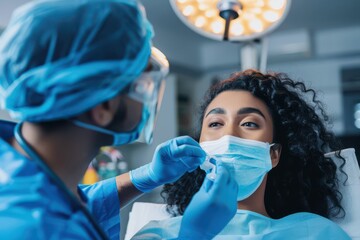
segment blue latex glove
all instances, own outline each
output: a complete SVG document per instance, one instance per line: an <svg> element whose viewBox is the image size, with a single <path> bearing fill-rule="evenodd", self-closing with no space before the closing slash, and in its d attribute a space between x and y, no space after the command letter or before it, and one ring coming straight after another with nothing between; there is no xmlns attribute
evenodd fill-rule
<svg viewBox="0 0 360 240"><path fill-rule="evenodd" d="M152 162L134 170L130 171L130 179L137 189L143 192L147 192L163 184L173 182L180 178L185 172L190 172L196 169L205 160L206 154L195 140L188 136L182 136L170 140L159 145L155 151Z"/></svg>
<svg viewBox="0 0 360 240"><path fill-rule="evenodd" d="M178 239L200 239L204 240L211 239L222 231L222 230L235 215L237 208L237 195L238 187L234 179L232 179L228 171L219 164L215 181L213 182L206 177L199 191L195 194L186 210L185 210L182 221Z"/></svg>

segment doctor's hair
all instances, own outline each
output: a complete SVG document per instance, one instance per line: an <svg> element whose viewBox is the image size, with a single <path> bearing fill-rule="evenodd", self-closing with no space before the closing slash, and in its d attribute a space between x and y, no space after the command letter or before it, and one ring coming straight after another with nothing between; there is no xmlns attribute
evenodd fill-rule
<svg viewBox="0 0 360 240"><path fill-rule="evenodd" d="M213 85L207 92L200 108L197 126L196 138L200 139L201 128L206 109L216 96L225 91L243 90L249 92L255 97L261 100L268 108L273 118L274 130L273 142L281 144L282 148L279 164L268 173L265 195L265 206L270 217L277 219L298 212L311 212L328 218L333 217L343 217L345 212L341 205L342 196L338 189L339 181L336 174L337 168L333 160L324 156L325 153L338 150L342 148L341 144L336 139L333 133L327 130L329 119L325 112L322 103L318 100L316 91L306 87L304 83L292 80L285 73L271 73L263 74L255 70L247 70L247 71L235 73L231 77ZM162 196L166 200L168 211L174 215L182 215L194 194L198 191L205 177L205 173L199 169L191 173L187 173L174 183L165 185L162 192ZM336 156L342 160L341 172L345 174L342 170L345 161L337 151Z"/></svg>

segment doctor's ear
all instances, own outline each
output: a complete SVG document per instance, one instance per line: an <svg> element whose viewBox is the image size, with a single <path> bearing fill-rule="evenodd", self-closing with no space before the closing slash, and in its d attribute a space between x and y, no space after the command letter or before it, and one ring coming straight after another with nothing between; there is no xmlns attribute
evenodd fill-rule
<svg viewBox="0 0 360 240"><path fill-rule="evenodd" d="M120 101L120 100L119 96L117 96L113 98L103 102L97 105L90 110L90 115L92 120L96 125L104 127L109 125L112 121L114 118L119 107Z"/></svg>
<svg viewBox="0 0 360 240"><path fill-rule="evenodd" d="M278 164L280 159L282 147L281 144L275 143L277 144L273 145L270 149L270 153L272 164L272 168L275 168Z"/></svg>

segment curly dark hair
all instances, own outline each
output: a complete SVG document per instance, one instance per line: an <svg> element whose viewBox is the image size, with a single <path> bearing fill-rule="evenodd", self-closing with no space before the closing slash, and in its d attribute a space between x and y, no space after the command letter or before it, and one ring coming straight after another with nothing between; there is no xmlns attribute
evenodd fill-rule
<svg viewBox="0 0 360 240"><path fill-rule="evenodd" d="M270 111L274 124L274 137L273 142L281 144L282 150L279 164L268 173L267 183L265 193L265 206L270 217L277 219L298 212L310 212L326 217L343 217L345 212L340 203L342 198L341 194L338 190L338 182L335 163L329 158L324 157L324 153L341 149L341 144L336 139L333 133L327 130L326 125L329 121L322 104L317 98L316 92L312 89L307 88L303 83L292 80L285 73L273 73L263 74L254 70L247 71L235 73L231 77L212 86L205 95L204 101L200 108L197 126L196 138L199 139L204 115L207 107L216 96L225 91L232 90L245 90L264 102ZM174 216L183 214L192 197L199 189L206 174L199 168L191 173L187 173L174 183L165 185L161 194L166 201L168 211ZM344 165L345 161L337 151L337 156L342 159Z"/></svg>

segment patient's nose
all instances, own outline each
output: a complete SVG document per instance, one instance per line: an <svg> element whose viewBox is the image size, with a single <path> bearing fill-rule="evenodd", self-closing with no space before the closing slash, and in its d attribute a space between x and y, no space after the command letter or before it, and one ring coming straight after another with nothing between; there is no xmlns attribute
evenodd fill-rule
<svg viewBox="0 0 360 240"><path fill-rule="evenodd" d="M237 137L240 137L241 139L241 133L239 127L238 128L237 124L227 124L224 129L223 135L229 135Z"/></svg>

